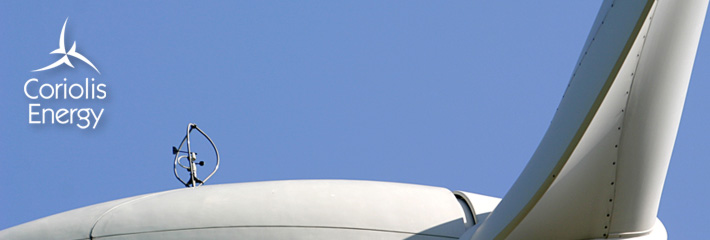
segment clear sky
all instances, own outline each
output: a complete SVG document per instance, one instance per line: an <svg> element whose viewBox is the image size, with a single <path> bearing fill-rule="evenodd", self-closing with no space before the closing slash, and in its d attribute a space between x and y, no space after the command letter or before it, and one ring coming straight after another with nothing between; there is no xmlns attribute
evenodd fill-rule
<svg viewBox="0 0 710 240"><path fill-rule="evenodd" d="M197 123L217 143L224 163L208 184L294 179L359 179L424 184L502 197L521 172L547 128L565 88L601 1L340 1L167 2L96 1L0 1L0 124L0 229L71 209L120 198L183 187L173 176L171 147L179 143L189 122ZM700 46L659 212L671 239L703 239L710 219L708 177L710 149L708 99L710 88L710 43L707 25ZM39 84L83 83L86 76L105 86L106 99L29 99L22 90L28 79L37 78L36 92ZM29 104L40 103L42 108L89 108L104 111L95 129L81 129L75 124L29 124ZM94 64L101 73L75 58L70 58L75 70L65 65L43 72L30 72L53 63L62 56L48 54L56 49L62 25L68 17L65 38L67 50L76 40L76 49Z"/></svg>

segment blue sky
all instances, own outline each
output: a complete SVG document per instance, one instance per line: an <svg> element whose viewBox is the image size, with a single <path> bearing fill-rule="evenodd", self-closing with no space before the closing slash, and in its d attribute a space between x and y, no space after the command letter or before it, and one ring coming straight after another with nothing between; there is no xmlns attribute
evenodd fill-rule
<svg viewBox="0 0 710 240"><path fill-rule="evenodd" d="M5 59L0 66L0 117L2 164L0 179L0 229L64 211L114 199L182 187L173 176L171 146L179 144L188 122L197 123L217 144L224 162L208 184L293 179L360 179L424 184L502 197L520 173L542 137L559 102L601 1L510 1L506 2L484 1L371 1L337 2L329 1L177 2L56 2L0 1L0 55ZM710 47L706 28L702 37L659 213L672 239L699 239L710 219L708 177L708 110ZM66 76L68 83L81 83L89 76L106 85L107 99L30 100L24 95L23 84L34 77L43 83L61 83ZM39 103L44 107L105 109L96 129L80 129L73 125L28 125L28 104ZM47 54L56 48L62 26L67 17L66 48L76 41L77 50L94 63L101 73L73 58L74 69L64 66L41 72L29 72L54 62L61 56Z"/></svg>

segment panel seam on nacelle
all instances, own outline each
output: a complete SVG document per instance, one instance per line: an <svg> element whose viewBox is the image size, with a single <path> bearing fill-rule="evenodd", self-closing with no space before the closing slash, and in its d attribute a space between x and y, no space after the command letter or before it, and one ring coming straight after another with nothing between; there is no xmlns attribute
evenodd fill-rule
<svg viewBox="0 0 710 240"><path fill-rule="evenodd" d="M129 200L130 201L123 202L113 207L112 207L101 214L96 220L92 226L89 232L89 238L90 240L94 239L93 233L95 228L105 215L114 210L128 204L147 198L175 191L185 190L183 189L176 189L174 190L161 192L144 195L144 196Z"/></svg>
<svg viewBox="0 0 710 240"><path fill-rule="evenodd" d="M119 233L106 235L102 236L98 236L91 239L96 239L120 236L134 235L139 234L158 233L165 232L186 231L195 230L218 229L241 228L299 228L322 229L339 229L348 230L365 231L386 232L391 233L410 234L416 236L426 236L433 237L454 239L458 239L459 237L440 235L435 234L419 233L391 230L378 229L364 228L346 227L330 226L311 226L289 225L247 225L243 226L224 226L202 227L189 228L175 229L168 229L148 231L125 233Z"/></svg>

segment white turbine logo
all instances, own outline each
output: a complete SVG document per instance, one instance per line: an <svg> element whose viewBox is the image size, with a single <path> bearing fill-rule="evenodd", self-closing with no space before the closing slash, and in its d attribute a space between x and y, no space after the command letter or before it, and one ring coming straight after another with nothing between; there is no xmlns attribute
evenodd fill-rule
<svg viewBox="0 0 710 240"><path fill-rule="evenodd" d="M65 64L73 68L75 68L69 60L68 56L74 57L88 64L100 74L99 70L85 57L76 51L76 40L69 51L67 52L65 48L64 36L66 24L69 18L67 18L62 29L60 36L59 44L59 48L51 52L50 54L65 54L62 58L55 62L45 67L40 69L34 70L32 72L42 71L54 68L60 65Z"/></svg>

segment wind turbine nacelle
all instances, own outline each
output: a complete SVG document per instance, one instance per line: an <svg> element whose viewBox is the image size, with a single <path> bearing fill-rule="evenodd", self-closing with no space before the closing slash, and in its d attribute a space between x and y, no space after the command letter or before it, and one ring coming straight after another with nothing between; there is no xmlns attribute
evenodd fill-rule
<svg viewBox="0 0 710 240"><path fill-rule="evenodd" d="M341 239L445 239L458 238L468 229L494 209L500 199L475 194L459 192L454 193L444 188L407 184L364 181L334 180L300 180L296 181L278 181L216 185L167 191L122 199L94 205L58 214L14 227L0 232L0 239L213 239Z"/></svg>

